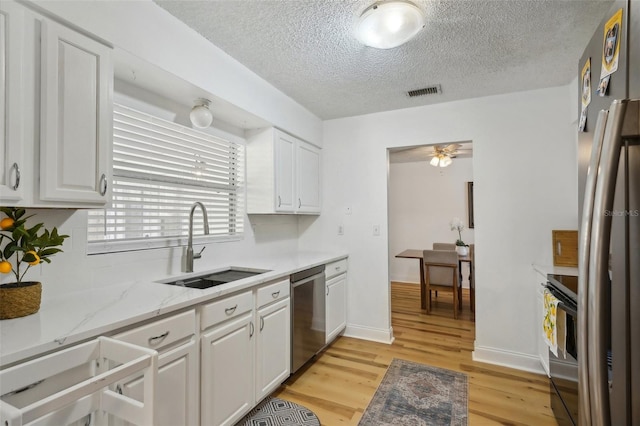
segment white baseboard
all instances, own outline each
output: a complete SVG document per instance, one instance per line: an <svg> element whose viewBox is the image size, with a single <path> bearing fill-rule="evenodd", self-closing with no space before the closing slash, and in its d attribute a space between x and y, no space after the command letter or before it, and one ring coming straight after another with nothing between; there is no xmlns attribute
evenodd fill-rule
<svg viewBox="0 0 640 426"><path fill-rule="evenodd" d="M475 349L472 353L472 359L475 361L498 365L539 374L547 375L538 356L515 352L507 351L501 349L486 347L475 347Z"/></svg>
<svg viewBox="0 0 640 426"><path fill-rule="evenodd" d="M388 329L380 329L363 326L351 325L347 325L343 335L349 337L366 340L378 342L387 344L391 344L394 340L393 334L393 330L391 327Z"/></svg>

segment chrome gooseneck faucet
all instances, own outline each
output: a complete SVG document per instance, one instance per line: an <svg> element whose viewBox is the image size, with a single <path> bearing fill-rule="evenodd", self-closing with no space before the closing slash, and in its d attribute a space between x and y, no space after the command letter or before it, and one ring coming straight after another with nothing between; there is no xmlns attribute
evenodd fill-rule
<svg viewBox="0 0 640 426"><path fill-rule="evenodd" d="M193 263L194 259L199 259L205 247L198 253L194 255L193 248L193 222L194 212L197 206L202 210L204 226L204 234L207 235L209 234L209 228L207 212L205 206L200 202L195 202L192 206L190 212L189 219L189 223L188 242L185 272L193 272Z"/></svg>

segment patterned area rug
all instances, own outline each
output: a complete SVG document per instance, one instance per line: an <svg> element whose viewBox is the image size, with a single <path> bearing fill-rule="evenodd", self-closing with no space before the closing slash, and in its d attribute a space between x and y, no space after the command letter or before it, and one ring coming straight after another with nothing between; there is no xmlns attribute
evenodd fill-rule
<svg viewBox="0 0 640 426"><path fill-rule="evenodd" d="M410 426L459 425L467 425L468 410L467 401L467 376L461 373L394 358L359 424L363 426L396 425Z"/></svg>
<svg viewBox="0 0 640 426"><path fill-rule="evenodd" d="M282 425L291 426L299 425L320 426L320 423L317 417L313 412L306 408L297 404L277 398L272 397L268 397L257 406L241 420L235 426L278 426Z"/></svg>

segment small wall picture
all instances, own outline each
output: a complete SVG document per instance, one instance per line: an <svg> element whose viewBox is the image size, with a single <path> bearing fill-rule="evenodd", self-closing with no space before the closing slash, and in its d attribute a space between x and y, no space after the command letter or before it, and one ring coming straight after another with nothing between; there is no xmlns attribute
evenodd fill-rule
<svg viewBox="0 0 640 426"><path fill-rule="evenodd" d="M468 217L468 228L473 230L474 226L474 219L473 196L473 182L467 182L467 195Z"/></svg>

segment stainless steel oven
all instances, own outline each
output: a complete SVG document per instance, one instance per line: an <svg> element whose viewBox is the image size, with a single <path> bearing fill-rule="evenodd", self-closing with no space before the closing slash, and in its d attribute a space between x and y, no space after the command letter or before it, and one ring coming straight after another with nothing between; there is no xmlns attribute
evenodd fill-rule
<svg viewBox="0 0 640 426"><path fill-rule="evenodd" d="M559 426L574 426L578 424L578 372L577 317L577 305L576 301L577 291L577 277L549 275L546 287L559 301L558 312L563 311L566 315L566 344L563 350L558 349L558 357L549 349L549 370L551 381L551 406Z"/></svg>

